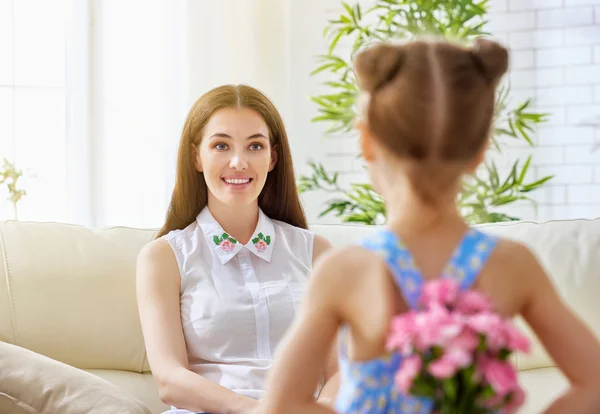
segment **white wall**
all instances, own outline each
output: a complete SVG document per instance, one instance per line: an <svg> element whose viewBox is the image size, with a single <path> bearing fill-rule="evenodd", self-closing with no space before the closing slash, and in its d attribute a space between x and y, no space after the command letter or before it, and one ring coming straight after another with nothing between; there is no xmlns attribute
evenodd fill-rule
<svg viewBox="0 0 600 414"><path fill-rule="evenodd" d="M583 217L588 218L600 216L600 121L600 0L492 0L489 29L495 37L510 47L512 60L510 78L512 89L511 97L515 102L534 97L536 104L534 109L550 113L552 118L533 136L537 146L533 149L521 143L509 145L503 153L491 155L501 169L506 169L517 159L523 160L533 152L530 180L552 174L557 176L550 184L531 194L539 203L538 213L527 203L510 205L505 211L523 219L537 219L542 220ZM323 145L325 165L332 169L341 170L344 181L365 181L365 176L356 157L356 141L352 138L327 140ZM313 219L321 207L316 196L308 204L308 211ZM582 125L595 119L599 127ZM311 107L304 116L309 117L316 108L308 102ZM330 217L327 222L336 221Z"/></svg>
<svg viewBox="0 0 600 414"><path fill-rule="evenodd" d="M530 206L513 207L511 211L523 218L536 218L541 220L584 217L589 218L600 216L600 112L600 0L493 0L489 30L512 49L512 59L510 79L515 97L534 97L537 109L551 114L551 120L537 131L533 162L534 169L532 179L552 174L556 176L552 183L532 194L540 204L537 216ZM532 149L522 146L513 146L496 158L501 165L508 166L517 158L524 159ZM594 120L598 126L587 126Z"/></svg>

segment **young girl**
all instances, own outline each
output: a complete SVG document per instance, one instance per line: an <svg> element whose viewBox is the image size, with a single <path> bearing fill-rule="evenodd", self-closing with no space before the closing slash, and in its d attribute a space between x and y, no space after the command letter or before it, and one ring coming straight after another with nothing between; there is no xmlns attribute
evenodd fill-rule
<svg viewBox="0 0 600 414"><path fill-rule="evenodd" d="M225 85L207 92L192 107L185 124L178 154L177 177L165 224L154 241L147 245L139 255L137 271L138 304L149 363L157 381L162 402L172 406L172 413L208 413L251 414L259 411L267 373L271 366L274 352L293 320L300 303L313 262L331 244L308 230L296 187L290 149L282 119L270 100L256 89L243 85ZM327 381L337 369L334 357L331 364L323 364L322 371ZM320 396L324 398L336 389L327 384Z"/></svg>
<svg viewBox="0 0 600 414"><path fill-rule="evenodd" d="M473 286L489 295L498 312L507 317L522 315L538 336L558 366L570 380L571 388L547 409L546 413L592 414L600 412L600 343L564 305L534 255L524 245L494 237L470 228L461 217L455 202L463 175L473 173L484 158L493 117L496 87L508 66L508 52L493 41L478 40L471 49L441 41L413 41L403 45L377 44L356 56L355 69L365 100L363 118L357 123L361 133L361 148L373 185L386 201L388 216L386 229L359 245L330 252L316 267L297 321L280 350L267 387L266 412L270 414L326 414L334 411L311 400L311 395L330 346L338 333L341 386L335 405L336 412L374 414L431 413L433 401L400 394L395 391L394 376L401 362L398 354L386 355L386 336L392 317L415 307L423 283L442 276L459 280L462 290Z"/></svg>

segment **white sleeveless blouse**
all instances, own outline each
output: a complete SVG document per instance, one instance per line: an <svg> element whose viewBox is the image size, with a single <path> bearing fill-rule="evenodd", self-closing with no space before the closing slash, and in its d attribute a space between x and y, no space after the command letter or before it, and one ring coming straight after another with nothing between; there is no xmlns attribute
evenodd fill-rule
<svg viewBox="0 0 600 414"><path fill-rule="evenodd" d="M257 399L262 399L267 374L272 364L276 348L292 323L306 286L308 274L312 267L313 232L268 218L261 210L255 234L245 246L223 231L208 209L204 208L195 221L183 230L175 230L162 237L170 243L175 254L181 275L181 315L190 369L208 379L245 396Z"/></svg>

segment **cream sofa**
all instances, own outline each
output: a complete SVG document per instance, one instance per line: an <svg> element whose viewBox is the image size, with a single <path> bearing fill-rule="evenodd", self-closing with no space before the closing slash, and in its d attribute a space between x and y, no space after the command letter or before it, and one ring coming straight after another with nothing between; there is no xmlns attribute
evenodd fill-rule
<svg viewBox="0 0 600 414"><path fill-rule="evenodd" d="M149 371L136 305L135 290L135 266L137 253L155 234L154 230L117 227L103 230L93 230L67 224L16 222L11 221L0 224L1 261L0 266L0 340L23 347L95 374L124 389L141 401L156 414L167 408L157 397L156 385ZM542 224L527 222L483 226L485 231L526 242L538 254L564 298L596 333L600 333L600 224L599 220L554 221ZM528 402L522 413L537 413L566 386L566 382L545 353L537 345L531 355L517 358L521 379L528 392ZM344 245L371 233L376 228L344 225L315 225L312 230L327 237L336 245Z"/></svg>

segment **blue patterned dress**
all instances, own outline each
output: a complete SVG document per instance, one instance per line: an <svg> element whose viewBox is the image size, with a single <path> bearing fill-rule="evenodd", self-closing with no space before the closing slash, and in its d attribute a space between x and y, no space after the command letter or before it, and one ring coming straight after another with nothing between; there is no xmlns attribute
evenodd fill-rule
<svg viewBox="0 0 600 414"><path fill-rule="evenodd" d="M353 361L348 359L346 353L346 326L340 330L340 351L339 355L341 384L335 406L336 412L348 414L430 414L433 410L433 400L403 395L394 386L394 377L402 362L401 356L395 353L367 361ZM362 242L363 247L381 254L388 264L396 282L409 306L414 309L417 305L424 279L416 268L414 260L404 244L389 230L383 230L372 237ZM496 245L497 238L472 229L465 235L442 274L442 278L450 278L459 282L461 290L468 289L473 283Z"/></svg>

